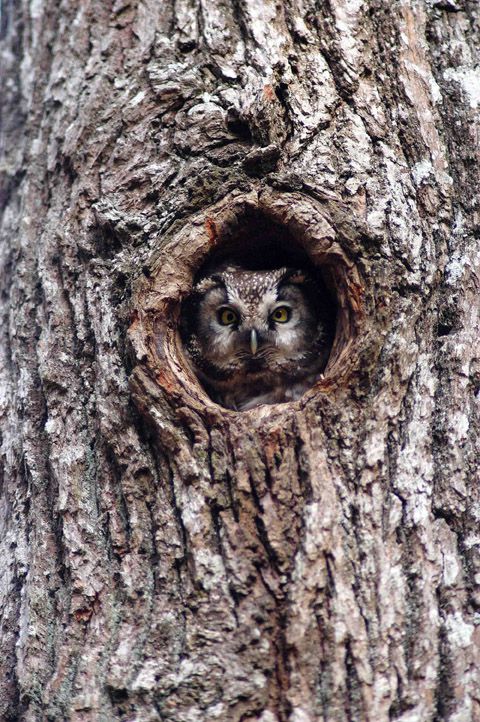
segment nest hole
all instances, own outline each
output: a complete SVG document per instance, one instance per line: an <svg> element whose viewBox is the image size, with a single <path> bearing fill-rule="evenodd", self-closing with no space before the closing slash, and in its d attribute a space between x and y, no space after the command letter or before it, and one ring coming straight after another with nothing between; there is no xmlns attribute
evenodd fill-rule
<svg viewBox="0 0 480 722"><path fill-rule="evenodd" d="M345 270L339 260L328 252L326 242L324 252L316 246L314 255L308 239L294 233L287 227L255 209L247 209L242 215L221 228L213 248L204 260L194 277L192 293L184 300L181 310L180 336L196 376L211 399L228 408L241 411L263 404L281 403L298 399L311 388L324 380L333 351L337 355L350 334L350 305L347 300ZM198 318L204 299L196 289L216 288L210 280L232 268L257 273L250 278L262 280L262 273L275 272L285 268L300 274L292 275L292 283L298 283L298 298L312 308L323 328L323 340L320 355L315 361L313 350L306 349L305 354L312 356L311 373L307 373L307 365L298 364L298 378L288 363L284 374L282 364L276 360L279 352L273 337L276 330L275 324L271 323L271 331L256 331L256 336L265 356L265 389L262 389L261 357L257 358L258 350L249 324L245 322L246 330L236 318L240 354L245 352L245 365L251 364L251 398L243 398L240 391L236 400L232 388L248 384L248 374L243 367L237 375L222 374L222 369L212 369L212 356L198 354L198 349L192 353L192 349L198 342L198 337L192 342L193 329L204 328L204 319ZM219 307L229 307L227 292L216 289ZM212 312L209 317L220 336L225 330L218 328L218 317ZM304 343L306 333L300 329L298 343ZM275 385L275 371L278 367L278 389ZM312 343L318 343L312 328ZM268 368L268 358L271 359L272 369ZM270 357L267 346L272 343ZM306 278L305 283L294 279ZM278 332L286 331L278 325ZM249 348L252 358L248 358Z"/></svg>

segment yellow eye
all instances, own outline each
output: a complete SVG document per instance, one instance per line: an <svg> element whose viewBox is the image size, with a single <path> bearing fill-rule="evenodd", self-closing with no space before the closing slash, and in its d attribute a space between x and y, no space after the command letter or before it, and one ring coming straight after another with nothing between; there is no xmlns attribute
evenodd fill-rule
<svg viewBox="0 0 480 722"><path fill-rule="evenodd" d="M286 306L279 306L273 311L271 315L271 319L277 323L285 323L291 318L291 313L290 309Z"/></svg>
<svg viewBox="0 0 480 722"><path fill-rule="evenodd" d="M238 321L238 316L235 311L229 308L221 308L218 312L218 320L221 325L227 326L236 324Z"/></svg>

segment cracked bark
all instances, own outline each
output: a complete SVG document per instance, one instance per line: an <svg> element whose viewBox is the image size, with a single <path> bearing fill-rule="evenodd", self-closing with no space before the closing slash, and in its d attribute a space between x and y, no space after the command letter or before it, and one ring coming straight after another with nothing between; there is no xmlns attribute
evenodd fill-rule
<svg viewBox="0 0 480 722"><path fill-rule="evenodd" d="M478 631L480 598L479 409L480 402L478 197L479 9L475 2L330 0L319 7L311 0L225 2L208 0L59 3L22 1L2 7L1 341L0 346L1 615L0 718L7 720L226 720L252 722L480 720ZM300 402L238 414L214 406L183 367L175 339L177 304L206 248L207 219L247 198L283 207L282 221L314 235L322 217L344 266L349 302L338 363ZM362 300L356 308L350 288L362 286Z"/></svg>

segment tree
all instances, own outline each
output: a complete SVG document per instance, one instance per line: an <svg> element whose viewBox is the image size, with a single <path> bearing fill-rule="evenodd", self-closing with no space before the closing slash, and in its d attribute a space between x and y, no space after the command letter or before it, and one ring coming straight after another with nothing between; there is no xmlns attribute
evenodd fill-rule
<svg viewBox="0 0 480 722"><path fill-rule="evenodd" d="M202 0L62 3L5 3L2 13L2 125L1 526L1 599L0 718L7 720L73 720L298 722L480 720L479 352L478 139L480 9L472 0L282 2ZM321 272L338 306L336 340L325 376L300 402L235 413L212 403L189 370L178 337L178 315L195 273L211 252L257 242L259 254L274 252L266 240L278 237L290 253L304 249Z"/></svg>

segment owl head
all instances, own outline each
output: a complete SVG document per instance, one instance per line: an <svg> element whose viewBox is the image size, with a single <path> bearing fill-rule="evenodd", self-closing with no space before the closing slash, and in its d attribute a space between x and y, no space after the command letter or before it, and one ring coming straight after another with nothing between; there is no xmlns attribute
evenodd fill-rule
<svg viewBox="0 0 480 722"><path fill-rule="evenodd" d="M322 369L325 363L322 345L326 335L319 308L315 300L315 281L303 270L289 268L261 271L232 268L213 273L199 281L194 288L190 301L187 327L184 333L187 350L201 379L212 389L218 390L250 387L257 393L282 383L288 384Z"/></svg>

